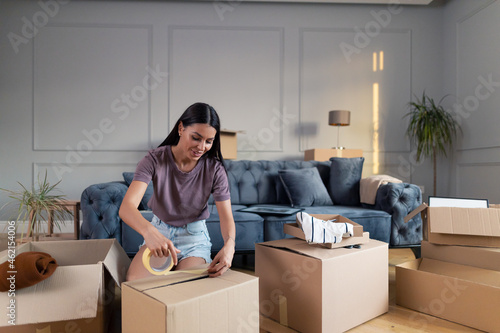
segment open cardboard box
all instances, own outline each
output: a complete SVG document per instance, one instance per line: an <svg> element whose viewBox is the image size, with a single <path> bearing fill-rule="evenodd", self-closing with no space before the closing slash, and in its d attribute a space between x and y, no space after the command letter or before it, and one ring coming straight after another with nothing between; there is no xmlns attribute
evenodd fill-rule
<svg viewBox="0 0 500 333"><path fill-rule="evenodd" d="M122 333L146 332L150 333L203 332L259 332L259 316L258 277L232 270L228 270L221 276L214 278L210 278L205 274L195 274L185 271L163 276L155 276L148 278L126 282L122 286Z"/></svg>
<svg viewBox="0 0 500 333"><path fill-rule="evenodd" d="M476 246L489 247L500 247L500 208L468 208L446 207L429 207L424 203L417 208L405 217L405 223L417 214L421 212L423 223L423 239L432 243L438 244Z"/></svg>
<svg viewBox="0 0 500 333"><path fill-rule="evenodd" d="M365 244L369 242L369 232L363 232L363 226L345 217L340 215L330 214L309 214L318 219L324 220L326 221L335 219L336 221L332 223L349 223L353 225L353 237L347 236L343 237L342 241L338 243L330 243L316 244L330 249L354 245ZM300 239L305 240L305 236L299 224L299 222L297 219L297 223L290 223L284 224L284 233Z"/></svg>
<svg viewBox="0 0 500 333"><path fill-rule="evenodd" d="M0 331L6 330L10 332L90 332L103 333L108 332L109 319L113 308L115 286L119 286L125 279L126 273L130 264L130 260L118 242L113 239L101 239L97 240L84 240L31 242L18 246L15 250L16 255L28 251L38 251L47 253L57 260L58 266L54 273L47 279L33 286L17 290L14 297L9 297L9 293L0 293L0 304L7 306L14 299L16 304L13 312L15 316L15 326L8 323L9 318L5 316L0 322ZM5 262L8 257L8 250L0 252L0 262Z"/></svg>
<svg viewBox="0 0 500 333"><path fill-rule="evenodd" d="M492 270L431 259L423 257L396 266L396 303L408 308L488 332L500 332L500 272ZM421 328L425 330L426 318L417 315L411 317L415 324L421 323Z"/></svg>
<svg viewBox="0 0 500 333"><path fill-rule="evenodd" d="M256 244L255 255L255 274L259 277L260 311L263 316L300 332L343 332L363 323L388 311L389 296L388 291L388 244L373 239L359 248L345 248L329 249L307 244L303 239L289 238Z"/></svg>

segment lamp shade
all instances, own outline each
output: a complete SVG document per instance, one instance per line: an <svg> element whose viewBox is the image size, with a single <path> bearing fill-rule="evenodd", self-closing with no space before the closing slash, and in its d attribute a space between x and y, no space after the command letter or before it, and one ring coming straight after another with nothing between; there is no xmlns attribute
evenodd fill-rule
<svg viewBox="0 0 500 333"><path fill-rule="evenodd" d="M350 125L350 111L344 110L332 110L334 111L329 111L329 125L334 126L346 126Z"/></svg>

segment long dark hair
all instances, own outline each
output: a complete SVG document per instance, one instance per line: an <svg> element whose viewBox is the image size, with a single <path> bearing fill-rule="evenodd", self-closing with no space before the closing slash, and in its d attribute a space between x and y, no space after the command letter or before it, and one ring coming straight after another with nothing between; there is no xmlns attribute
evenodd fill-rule
<svg viewBox="0 0 500 333"><path fill-rule="evenodd" d="M213 107L205 103L195 103L188 107L177 121L174 127L166 138L158 147L169 145L177 145L179 141L179 132L178 134L179 125L182 121L183 126L186 127L195 124L208 124L216 130L216 134L211 149L206 153L208 157L217 159L223 163L223 158L221 153L220 138L220 120L217 113Z"/></svg>

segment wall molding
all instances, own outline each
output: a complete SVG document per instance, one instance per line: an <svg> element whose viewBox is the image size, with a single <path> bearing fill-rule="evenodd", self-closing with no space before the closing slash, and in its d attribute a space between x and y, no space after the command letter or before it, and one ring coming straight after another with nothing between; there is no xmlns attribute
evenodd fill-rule
<svg viewBox="0 0 500 333"><path fill-rule="evenodd" d="M461 172L464 168L473 167L471 168L478 167L500 167L500 162L460 162L462 163L457 163L456 170L456 176L455 180L456 184L456 195L460 196L461 194Z"/></svg>
<svg viewBox="0 0 500 333"><path fill-rule="evenodd" d="M114 29L145 29L147 32L147 66L152 69L153 65L153 24L128 24L76 23L51 23L46 24L45 28L82 28L105 29L113 28ZM36 35L33 39L32 56L32 95L31 99L32 105L32 147L33 151L55 152L68 150L55 147L41 147L38 142L37 125L37 115L35 102L36 88L36 79L37 75L36 68L37 49L36 46L37 38ZM147 140L147 146L151 148L152 142L152 119L151 90L147 90L147 95ZM92 151L111 152L131 152L142 151L142 149L108 149L96 147L95 146ZM103 115L103 118L110 114L110 110ZM95 129L99 126L97 123ZM110 105L113 100L110 100Z"/></svg>
<svg viewBox="0 0 500 333"><path fill-rule="evenodd" d="M320 27L316 28L306 27L308 28L302 27L299 30L299 54L298 73L299 77L298 94L298 104L299 128L302 128L303 120L305 117L303 107L302 99L304 91L304 34L310 32L320 32L343 33L351 33L356 34L355 29L342 27L334 28ZM408 36L407 42L409 43L409 78L409 91L407 91L408 101L412 101L412 86L413 78L412 65L413 61L412 56L412 46L413 42L412 37L412 30L404 28L383 28L383 31L379 34L384 35L397 33L400 34L404 34ZM306 150L303 145L303 136L302 131L299 133L298 148L299 152L303 152ZM379 153L410 153L411 149L407 151L395 150L380 150ZM374 150L363 150L363 152L370 152L374 153ZM372 38L376 40L376 36Z"/></svg>

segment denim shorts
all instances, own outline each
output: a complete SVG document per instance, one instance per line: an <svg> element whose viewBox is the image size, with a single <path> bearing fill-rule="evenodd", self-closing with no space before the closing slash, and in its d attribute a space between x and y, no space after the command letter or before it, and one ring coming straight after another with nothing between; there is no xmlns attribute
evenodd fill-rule
<svg viewBox="0 0 500 333"><path fill-rule="evenodd" d="M180 227L172 226L162 221L155 215L154 216L151 222L164 236L172 241L175 247L182 251L176 255L179 262L188 257L200 257L205 259L206 263L210 263L212 261L211 256L211 252L212 244L207 229L205 220L201 220L189 223L187 225ZM144 241L141 246L145 244Z"/></svg>

